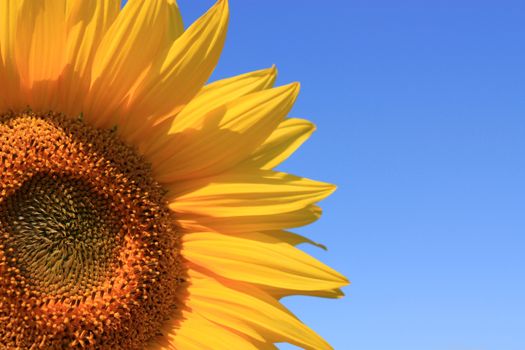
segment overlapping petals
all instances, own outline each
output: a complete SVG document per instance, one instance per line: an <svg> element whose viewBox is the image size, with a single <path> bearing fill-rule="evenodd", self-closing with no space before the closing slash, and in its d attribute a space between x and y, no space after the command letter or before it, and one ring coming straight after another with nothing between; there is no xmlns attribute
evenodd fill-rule
<svg viewBox="0 0 525 350"><path fill-rule="evenodd" d="M241 97L205 112L201 110L200 114L186 115L183 110L179 116L173 122L168 132L170 139L164 147L170 147L170 157L159 163L154 162L153 169L159 181L168 184L183 180L199 178L221 173L235 166L244 160L258 147L263 143L289 112L297 96L299 90L297 83L256 92Z"/></svg>
<svg viewBox="0 0 525 350"><path fill-rule="evenodd" d="M193 310L220 327L232 329L244 336L260 342L267 340L273 342L287 342L311 350L331 349L329 345L313 331L302 323L271 296L249 284L221 279L194 269L190 273L190 280L191 286L186 305Z"/></svg>
<svg viewBox="0 0 525 350"><path fill-rule="evenodd" d="M304 291L309 292L337 289L347 284L347 280L340 274L300 250L285 242L274 241L271 237L261 233L254 233L241 236L234 236L208 232L187 234L184 238L183 255L194 264L201 266L218 275L234 280L246 282L258 285L291 291L295 294L300 294Z"/></svg>
<svg viewBox="0 0 525 350"><path fill-rule="evenodd" d="M274 87L277 70L273 67L244 74L205 85L218 61L225 39L229 13L227 0L221 0L185 31L176 1L172 0L131 0L120 10L120 0L41 0L2 0L0 4L0 108L5 111L27 109L61 112L71 117L83 114L87 122L97 127L116 128L119 136L129 144L134 145L151 165L156 179L167 190L166 199L177 220L177 228L183 232L182 254L186 261L187 287L181 298L181 309L164 325L163 336L152 340L151 349L276 349L274 342L288 342L307 349L330 349L329 345L277 302L280 297L296 294L335 297L343 295L340 288L349 283L345 277L297 248L303 242L325 247L286 229L310 224L320 217L321 209L316 205L336 189L332 185L272 170L291 155L316 129L308 120L287 117L299 93L298 83Z"/></svg>

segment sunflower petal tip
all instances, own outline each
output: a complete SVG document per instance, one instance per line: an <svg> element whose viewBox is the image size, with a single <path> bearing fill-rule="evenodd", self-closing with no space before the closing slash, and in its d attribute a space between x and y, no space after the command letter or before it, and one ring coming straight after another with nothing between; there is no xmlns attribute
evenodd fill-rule
<svg viewBox="0 0 525 350"><path fill-rule="evenodd" d="M293 82L286 85L280 87L277 89L282 89L283 92L284 90L284 95L288 96L293 100L291 101L295 101L295 100L299 94L300 88L300 83L298 82Z"/></svg>
<svg viewBox="0 0 525 350"><path fill-rule="evenodd" d="M208 10L207 14L218 18L220 23L219 27L224 27L227 25L229 18L229 5L228 0L219 0Z"/></svg>
<svg viewBox="0 0 525 350"><path fill-rule="evenodd" d="M226 15L229 11L229 4L228 0L218 0L216 4L217 7L221 7L220 8Z"/></svg>
<svg viewBox="0 0 525 350"><path fill-rule="evenodd" d="M271 64L273 65L269 68L268 69L269 73L273 78L274 80L276 77L278 72L277 68L275 64Z"/></svg>
<svg viewBox="0 0 525 350"><path fill-rule="evenodd" d="M334 193L337 189L337 186L333 184L325 183L322 189L322 199L323 199L329 196Z"/></svg>
<svg viewBox="0 0 525 350"><path fill-rule="evenodd" d="M263 74L266 76L268 81L270 82L270 86L274 86L273 85L275 82L277 75L277 69L275 64L274 64L270 67L262 70Z"/></svg>
<svg viewBox="0 0 525 350"><path fill-rule="evenodd" d="M351 284L351 283L347 277L341 273L337 271L333 270L334 272L333 278L334 277L333 281L338 284L338 286L337 290L341 292L341 296L345 296L344 295L340 289L340 288L345 287Z"/></svg>
<svg viewBox="0 0 525 350"><path fill-rule="evenodd" d="M301 126L303 127L309 137L313 132L317 131L317 125L314 123L306 119L302 119L298 118L297 120L301 122Z"/></svg>
<svg viewBox="0 0 525 350"><path fill-rule="evenodd" d="M294 82L289 85L292 87L295 94L298 94L300 90L301 86L302 85L298 82Z"/></svg>

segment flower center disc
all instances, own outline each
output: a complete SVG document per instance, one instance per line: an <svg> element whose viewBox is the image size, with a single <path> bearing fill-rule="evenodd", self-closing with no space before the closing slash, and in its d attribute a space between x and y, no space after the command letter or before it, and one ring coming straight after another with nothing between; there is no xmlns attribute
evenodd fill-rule
<svg viewBox="0 0 525 350"><path fill-rule="evenodd" d="M83 348L94 349L142 349L177 307L177 292L183 280L179 252L180 237L175 228L175 221L165 202L163 189L153 180L149 166L135 151L119 141L115 132L91 128L80 119L70 119L54 113L36 115L29 113L0 115L0 348L43 349Z"/></svg>

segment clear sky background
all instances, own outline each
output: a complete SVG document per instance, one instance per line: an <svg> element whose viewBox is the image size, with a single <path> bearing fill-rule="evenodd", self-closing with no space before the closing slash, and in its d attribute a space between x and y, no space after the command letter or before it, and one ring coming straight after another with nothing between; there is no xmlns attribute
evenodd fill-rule
<svg viewBox="0 0 525 350"><path fill-rule="evenodd" d="M330 247L328 253L308 246L304 249L348 276L353 282L342 301L301 297L285 300L286 305L340 350L524 350L525 342L525 1L396 1L230 0L231 22L226 46L213 80L277 64L280 84L300 80L303 89L291 116L311 119L319 128L312 138L281 168L289 172L338 184L339 190L322 204L325 213L320 222L298 231ZM187 25L213 4L213 0L178 0Z"/></svg>

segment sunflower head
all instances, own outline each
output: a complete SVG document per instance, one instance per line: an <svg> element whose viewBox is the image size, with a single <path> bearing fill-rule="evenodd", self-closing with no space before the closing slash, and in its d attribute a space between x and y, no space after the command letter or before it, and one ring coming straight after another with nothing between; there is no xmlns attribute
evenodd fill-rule
<svg viewBox="0 0 525 350"><path fill-rule="evenodd" d="M274 88L275 67L244 74L205 85L216 63L225 39L229 4L221 0L186 30L174 0L131 0L121 9L119 0L76 1L56 0L6 0L0 3L0 320L0 349L273 349L276 342L288 342L307 349L329 349L327 343L287 311L279 302L280 297L297 294L330 297L341 297L340 287L348 283L343 276L294 247L311 241L287 230L315 221L321 213L315 203L332 193L334 186L272 170L303 143L315 129L307 120L286 118L299 92L298 83Z"/></svg>
<svg viewBox="0 0 525 350"><path fill-rule="evenodd" d="M93 128L79 118L69 118L58 114L25 112L20 114L7 114L0 118L0 155L3 160L1 167L0 226L2 237L0 256L0 314L11 316L0 320L2 332L0 338L6 346L29 348L34 344L45 344L49 348L104 344L110 347L133 348L134 344L144 343L176 309L177 287L182 279L179 238L173 213L167 209L163 188L152 178L150 167L135 151L118 140L113 131Z"/></svg>

